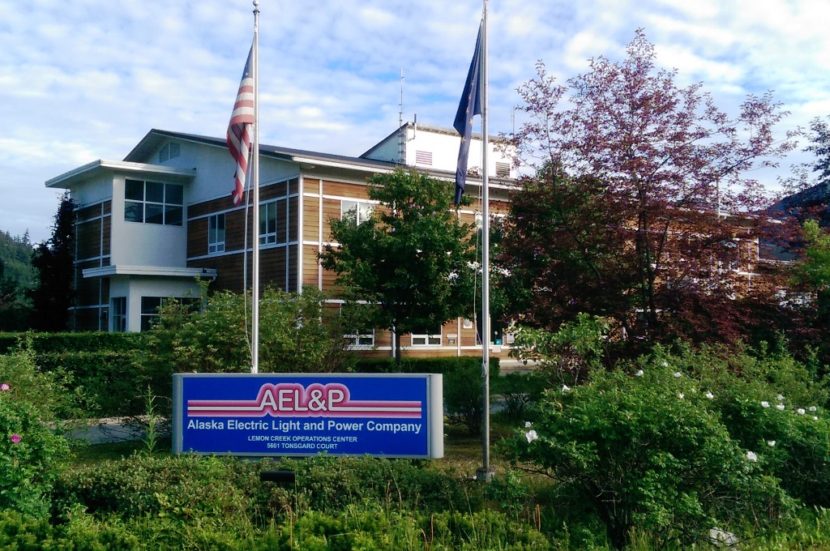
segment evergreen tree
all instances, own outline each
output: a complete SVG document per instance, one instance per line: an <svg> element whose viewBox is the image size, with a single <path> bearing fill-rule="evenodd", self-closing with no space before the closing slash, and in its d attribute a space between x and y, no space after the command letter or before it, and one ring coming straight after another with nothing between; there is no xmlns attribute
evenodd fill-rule
<svg viewBox="0 0 830 551"><path fill-rule="evenodd" d="M32 264L37 271L38 285L29 293L33 303L33 311L30 325L33 329L48 331L67 330L69 319L69 309L73 300L73 286L74 232L74 203L66 193L62 199L55 217L55 221L50 239L36 247L32 257Z"/></svg>

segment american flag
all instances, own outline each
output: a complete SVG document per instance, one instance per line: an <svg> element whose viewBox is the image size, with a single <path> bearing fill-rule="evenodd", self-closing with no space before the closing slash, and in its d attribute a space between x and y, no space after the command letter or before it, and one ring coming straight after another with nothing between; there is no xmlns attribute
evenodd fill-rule
<svg viewBox="0 0 830 551"><path fill-rule="evenodd" d="M253 126L255 122L254 103L254 81L252 71L252 62L253 46L247 58L227 132L227 144L231 155L236 161L235 184L232 193L233 202L235 205L241 202L244 191L253 134Z"/></svg>

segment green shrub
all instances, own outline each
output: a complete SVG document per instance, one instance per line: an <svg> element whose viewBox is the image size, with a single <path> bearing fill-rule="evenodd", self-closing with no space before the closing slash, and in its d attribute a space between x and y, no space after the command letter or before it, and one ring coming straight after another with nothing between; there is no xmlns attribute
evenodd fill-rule
<svg viewBox="0 0 830 551"><path fill-rule="evenodd" d="M52 525L45 518L28 516L10 510L0 511L0 548L24 551L57 550L72 549L94 551L122 550L127 551L149 548L142 545L138 537L129 533L126 527L115 519L110 519L106 522L99 521L76 510L66 522L56 526Z"/></svg>
<svg viewBox="0 0 830 551"><path fill-rule="evenodd" d="M450 418L464 425L470 433L479 433L482 416L482 411L481 358L473 357L447 357L443 358L405 358L398 364L392 359L361 359L354 365L357 372L378 373L443 373L443 393L445 409ZM499 358L491 358L489 370L491 385L499 378Z"/></svg>
<svg viewBox="0 0 830 551"><path fill-rule="evenodd" d="M502 414L507 420L516 421L525 419L531 405L535 403L541 398L547 382L547 375L537 372L529 373L510 373L492 380L491 389L491 394L500 396L503 409Z"/></svg>
<svg viewBox="0 0 830 551"><path fill-rule="evenodd" d="M24 333L0 333L0 354L6 354L15 350L29 341L32 349L36 354L52 353L103 351L120 351L141 350L144 345L144 335L140 333L79 332L61 332L55 333L28 332Z"/></svg>
<svg viewBox="0 0 830 551"><path fill-rule="evenodd" d="M202 311L192 312L185 306L173 302L161 308L159 323L147 335L148 348L154 351L153 361L165 368L180 372L247 372L250 368L250 351L246 337L249 333L245 322L250 323L250 310L246 321L245 300L251 300L244 295L223 291L206 298L206 306ZM323 294L313 289L306 289L302 295L269 288L263 292L260 302L259 372L324 372L350 369L351 357L346 351L346 344L337 316L325 307Z"/></svg>
<svg viewBox="0 0 830 551"><path fill-rule="evenodd" d="M61 369L44 372L35 365L35 354L29 348L23 348L6 355L0 355L0 382L11 385L11 395L19 402L26 402L37 411L39 418L45 421L83 417L90 403L83 390L76 386L71 372Z"/></svg>
<svg viewBox="0 0 830 551"><path fill-rule="evenodd" d="M437 471L419 462L373 458L337 458L318 456L293 465L296 470L296 490L305 496L307 506L316 510L334 512L347 504L368 501L380 502L399 508L438 510L467 510L480 508L483 502L482 487L458 474Z"/></svg>
<svg viewBox="0 0 830 551"><path fill-rule="evenodd" d="M792 496L809 505L830 507L830 423L827 410L828 391L824 381L815 381L809 370L783 349L766 349L754 350L743 347L703 347L695 352L682 346L677 354L669 354L659 347L650 358L644 358L638 365L647 372L650 365L666 363L700 381L701 391L712 395L711 404L732 437L744 447L755 452L765 471L779 479L783 488Z"/></svg>
<svg viewBox="0 0 830 551"><path fill-rule="evenodd" d="M68 446L63 438L52 433L45 425L37 409L15 395L13 385L10 390L0 390L0 509L10 509L31 514L41 514L48 510L48 497L54 482L68 456Z"/></svg>
<svg viewBox="0 0 830 551"><path fill-rule="evenodd" d="M45 353L37 355L38 366L42 372L71 374L75 388L80 390L86 398L90 412L102 417L136 415L143 413L143 401L142 394L149 385L157 396L171 396L172 369L164 369L159 364L147 360L147 353L135 349L134 351L105 351Z"/></svg>
<svg viewBox="0 0 830 551"><path fill-rule="evenodd" d="M124 460L108 461L86 468L80 468L64 474L56 483L54 493L54 508L57 513L79 502L89 512L101 515L113 513L127 519L149 515L183 519L214 515L218 518L247 518L249 513L245 494L258 484L256 467L254 463L207 457L190 456L158 457L146 455L135 455Z"/></svg>
<svg viewBox="0 0 830 551"><path fill-rule="evenodd" d="M549 385L556 386L563 384L573 385L581 383L588 378L591 372L604 366L608 356L611 343L607 337L610 330L610 322L603 318L580 313L575 321L563 323L556 332L520 326L515 333L515 341L510 355L522 360L531 360L539 362L539 372L547 375Z"/></svg>
<svg viewBox="0 0 830 551"><path fill-rule="evenodd" d="M668 365L653 365L641 376L633 377L621 371L596 372L589 384L549 392L539 406L536 421L513 442L513 457L539 465L560 483L563 493L590 507L606 526L609 540L620 548L632 527L648 531L660 542L676 541L684 545L693 542L712 527L742 523L773 524L792 508L792 503L771 476L765 474L763 464L731 438L712 402L696 382Z"/></svg>

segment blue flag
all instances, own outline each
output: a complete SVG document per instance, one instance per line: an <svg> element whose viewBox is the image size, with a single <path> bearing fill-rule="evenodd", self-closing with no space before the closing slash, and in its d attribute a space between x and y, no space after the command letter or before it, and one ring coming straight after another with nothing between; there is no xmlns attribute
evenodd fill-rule
<svg viewBox="0 0 830 551"><path fill-rule="evenodd" d="M483 29L483 21L480 26L475 49L453 126L461 136L461 142L458 156L455 183L455 205L460 204L466 180L468 157L472 131L472 120L474 116L482 114L482 106L480 85L481 75L481 45Z"/></svg>

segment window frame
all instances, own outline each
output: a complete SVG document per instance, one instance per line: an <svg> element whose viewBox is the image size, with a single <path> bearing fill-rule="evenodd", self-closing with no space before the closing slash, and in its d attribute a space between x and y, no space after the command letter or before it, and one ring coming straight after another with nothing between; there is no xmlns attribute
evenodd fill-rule
<svg viewBox="0 0 830 551"><path fill-rule="evenodd" d="M367 221L372 215L376 205L369 201L364 201L352 199L342 199L340 205L340 219L345 221L351 212L355 212L355 221L357 225L359 225ZM350 207L346 209L346 205L350 205Z"/></svg>
<svg viewBox="0 0 830 551"><path fill-rule="evenodd" d="M442 346L443 342L443 327L438 327L438 333L427 332L411 333L410 336L410 344L414 347L433 347ZM416 339L423 339L423 342L416 342ZM430 342L434 340L438 342Z"/></svg>
<svg viewBox="0 0 830 551"><path fill-rule="evenodd" d="M208 216L208 254L215 254L225 252L226 238L226 220L225 213L219 213ZM219 222L221 219L221 229L219 226ZM221 230L221 240L219 233Z"/></svg>
<svg viewBox="0 0 830 551"><path fill-rule="evenodd" d="M260 245L271 245L277 243L278 229L278 225L279 219L277 209L277 201L269 201L260 204L259 221L260 226L259 239ZM269 220L267 215L271 212L273 212L273 231L268 231ZM265 231L263 231L263 223L265 226Z"/></svg>
<svg viewBox="0 0 830 551"><path fill-rule="evenodd" d="M124 187L124 221L129 222L170 226L183 226L184 208L183 185L155 180L144 180L126 177ZM161 199L148 200L148 185L161 185ZM129 187L141 184L141 198L139 199L137 194L131 193ZM148 221L149 216L161 216L161 221ZM176 203L170 196L172 190L176 190L175 194L179 196ZM134 214L131 218L130 213L136 213L136 208L140 214L140 218ZM156 213L152 215L147 214L150 209Z"/></svg>
<svg viewBox="0 0 830 551"><path fill-rule="evenodd" d="M109 320L111 332L127 332L128 310L127 296L110 297L110 307L111 315L109 316Z"/></svg>

